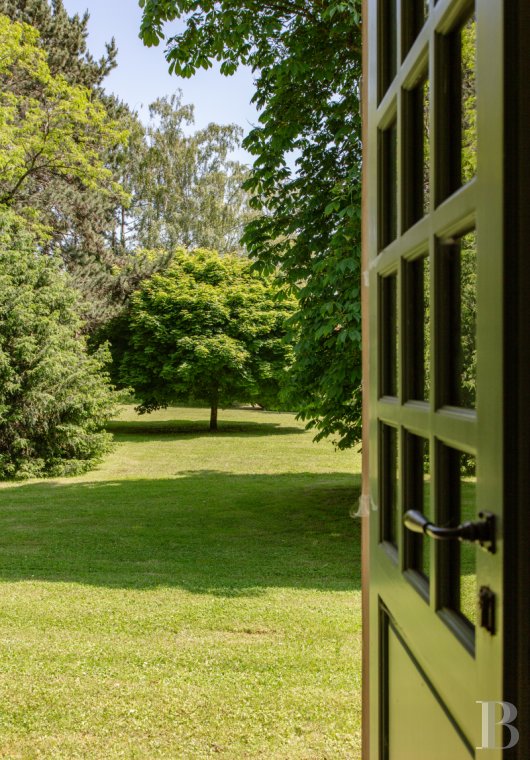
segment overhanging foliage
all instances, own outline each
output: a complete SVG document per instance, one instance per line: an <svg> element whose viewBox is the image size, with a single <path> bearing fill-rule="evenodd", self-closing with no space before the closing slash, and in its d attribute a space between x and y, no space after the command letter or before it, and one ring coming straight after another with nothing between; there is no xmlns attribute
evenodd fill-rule
<svg viewBox="0 0 530 760"><path fill-rule="evenodd" d="M293 321L300 336L292 374L292 398L298 401L301 417L318 430L318 437L333 435L340 447L350 446L360 438L360 380L361 376L360 327L360 220L361 134L360 99L361 55L360 2L355 0L344 2L287 0L264 2L249 0L194 1L190 0L141 0L144 11L141 35L148 46L160 43L166 22L179 19L184 30L168 37L166 55L171 72L189 77L199 68L209 68L217 60L223 73L232 74L240 63L251 66L256 76L255 102L260 111L260 121L243 143L256 160L247 187L254 195L254 206L261 215L248 225L243 239L261 271L274 272L295 292L301 306Z"/></svg>

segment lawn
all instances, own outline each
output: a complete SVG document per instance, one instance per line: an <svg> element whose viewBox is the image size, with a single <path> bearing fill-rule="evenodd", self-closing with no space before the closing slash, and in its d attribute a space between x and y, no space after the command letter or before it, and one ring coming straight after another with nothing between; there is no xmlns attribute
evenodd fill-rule
<svg viewBox="0 0 530 760"><path fill-rule="evenodd" d="M239 409L220 413L220 431L214 435L205 430L208 410L175 408L140 418L128 407L112 426L118 445L98 469L81 477L0 485L0 758L46 758L73 760L224 758L355 760L360 757L360 525L348 515L358 499L360 455L335 451L330 443L315 444L292 415Z"/></svg>

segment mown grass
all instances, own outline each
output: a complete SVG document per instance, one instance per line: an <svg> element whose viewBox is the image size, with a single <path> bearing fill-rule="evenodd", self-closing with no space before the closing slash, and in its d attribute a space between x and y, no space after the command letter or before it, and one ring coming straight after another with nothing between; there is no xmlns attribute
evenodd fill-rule
<svg viewBox="0 0 530 760"><path fill-rule="evenodd" d="M208 758L357 759L360 755L360 584L359 525L348 515L357 500L359 455L335 452L329 443L314 445L292 415L233 410L223 413L218 434L205 431L208 410L173 409L140 418L129 407L113 425L118 447L96 471L77 478L1 485L0 537L0 758L116 759L121 758Z"/></svg>

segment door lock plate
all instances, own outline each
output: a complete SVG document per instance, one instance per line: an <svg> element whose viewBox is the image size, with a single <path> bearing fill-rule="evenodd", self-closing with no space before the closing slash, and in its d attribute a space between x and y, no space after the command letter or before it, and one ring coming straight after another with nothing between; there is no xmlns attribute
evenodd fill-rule
<svg viewBox="0 0 530 760"><path fill-rule="evenodd" d="M495 632L495 594L489 587L481 586L479 593L480 621L481 627L485 628L492 636Z"/></svg>

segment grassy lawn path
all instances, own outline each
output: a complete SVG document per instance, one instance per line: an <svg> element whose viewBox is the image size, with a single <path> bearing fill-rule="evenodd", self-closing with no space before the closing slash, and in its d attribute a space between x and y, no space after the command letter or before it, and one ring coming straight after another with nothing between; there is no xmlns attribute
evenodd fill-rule
<svg viewBox="0 0 530 760"><path fill-rule="evenodd" d="M204 430L208 410L178 408L138 418L128 407L114 426L117 448L97 470L77 478L0 485L0 757L11 760L45 758L71 760L158 759L249 758L295 760L357 760L360 756L360 549L359 524L348 516L358 497L360 455L334 451L330 443L315 445L292 415L233 410L220 413L220 431L213 435Z"/></svg>

